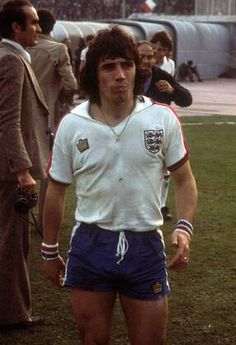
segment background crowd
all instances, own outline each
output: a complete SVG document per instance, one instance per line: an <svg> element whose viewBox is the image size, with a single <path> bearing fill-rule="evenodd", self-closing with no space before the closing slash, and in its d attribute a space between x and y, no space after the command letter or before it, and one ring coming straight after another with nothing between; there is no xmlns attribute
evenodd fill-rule
<svg viewBox="0 0 236 345"><path fill-rule="evenodd" d="M37 8L41 7L45 7L53 12L58 20L93 20L98 19L121 18L123 14L123 1L119 0L31 0L32 4ZM156 0L156 6L153 10L154 13L163 14L174 14L191 15L194 11L194 0ZM126 6L125 13L126 17L136 12L143 12L143 8L144 0L126 0ZM0 5L2 5L7 0L0 0Z"/></svg>

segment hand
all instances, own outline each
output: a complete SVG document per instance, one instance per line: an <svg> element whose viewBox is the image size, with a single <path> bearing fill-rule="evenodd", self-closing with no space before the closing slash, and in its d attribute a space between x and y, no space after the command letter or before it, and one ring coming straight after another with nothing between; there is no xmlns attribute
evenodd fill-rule
<svg viewBox="0 0 236 345"><path fill-rule="evenodd" d="M30 193L34 193L36 188L36 181L33 179L28 170L23 170L25 171L18 172L17 175L17 179L20 186L22 190L30 194Z"/></svg>
<svg viewBox="0 0 236 345"><path fill-rule="evenodd" d="M185 267L186 267L187 264L189 260L190 251L189 244L190 240L189 240L188 236L176 231L173 231L170 238L171 242L172 245L177 247L177 250L175 255L169 263L168 263L167 267L168 269L179 270Z"/></svg>
<svg viewBox="0 0 236 345"><path fill-rule="evenodd" d="M43 263L43 270L44 272L48 278L52 283L53 284L59 287L63 286L63 282L65 270L65 264L63 259L59 256L57 259L51 260L45 260Z"/></svg>
<svg viewBox="0 0 236 345"><path fill-rule="evenodd" d="M159 81L155 83L155 84L157 88L160 92L165 92L171 94L174 92L174 88L170 85L168 81L164 80L159 80Z"/></svg>

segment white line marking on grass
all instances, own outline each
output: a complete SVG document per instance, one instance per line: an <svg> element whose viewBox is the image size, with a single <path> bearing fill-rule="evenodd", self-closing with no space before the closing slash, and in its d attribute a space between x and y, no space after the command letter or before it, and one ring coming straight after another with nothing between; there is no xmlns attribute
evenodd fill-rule
<svg viewBox="0 0 236 345"><path fill-rule="evenodd" d="M231 121L233 122L228 121L224 122L223 121L221 122L215 122L216 125L220 125L224 124L231 125L235 125L236 123L236 122Z"/></svg>
<svg viewBox="0 0 236 345"><path fill-rule="evenodd" d="M187 123L182 122L182 125L185 126L195 126L210 125L214 124L215 125L236 125L236 122L230 121L223 121L221 122L206 123L200 122L189 122L191 123L185 122Z"/></svg>

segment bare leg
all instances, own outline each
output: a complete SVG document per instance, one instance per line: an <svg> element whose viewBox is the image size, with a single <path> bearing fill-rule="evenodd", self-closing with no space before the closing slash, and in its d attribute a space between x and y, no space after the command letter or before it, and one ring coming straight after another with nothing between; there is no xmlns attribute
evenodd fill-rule
<svg viewBox="0 0 236 345"><path fill-rule="evenodd" d="M115 292L95 292L85 291L78 289L72 289L72 306L75 317L76 322L80 331L82 344L85 345L108 345L109 343L112 323L112 315L114 307L116 296Z"/></svg>
<svg viewBox="0 0 236 345"><path fill-rule="evenodd" d="M167 323L168 307L167 298L162 299L157 301L150 301L132 300L123 296L119 299L121 299L121 303L127 320L129 336L131 345L143 345L145 342L145 345L165 345Z"/></svg>

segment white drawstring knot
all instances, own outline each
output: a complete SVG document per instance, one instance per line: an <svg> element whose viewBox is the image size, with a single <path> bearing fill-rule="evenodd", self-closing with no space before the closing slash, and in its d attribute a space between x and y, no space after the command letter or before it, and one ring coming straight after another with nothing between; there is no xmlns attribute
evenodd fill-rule
<svg viewBox="0 0 236 345"><path fill-rule="evenodd" d="M120 263L124 258L124 257L127 252L129 248L129 244L126 238L125 233L124 231L121 231L119 235L119 240L117 246L116 256L120 256L120 258L117 262L117 264L121 264Z"/></svg>

